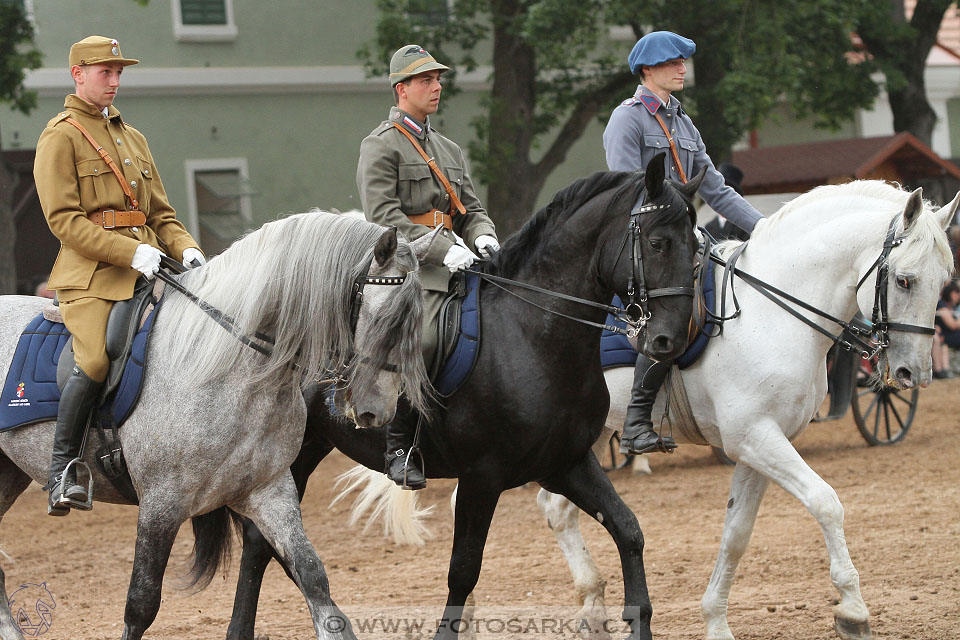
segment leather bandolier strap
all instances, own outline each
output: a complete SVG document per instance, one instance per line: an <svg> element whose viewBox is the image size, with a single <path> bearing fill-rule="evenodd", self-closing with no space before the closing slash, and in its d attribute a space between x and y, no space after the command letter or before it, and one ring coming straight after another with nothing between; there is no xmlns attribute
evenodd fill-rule
<svg viewBox="0 0 960 640"><path fill-rule="evenodd" d="M681 164L675 142L663 120L658 113L653 113L654 116L663 130L667 138L675 165L682 183L687 184L687 179Z"/></svg>
<svg viewBox="0 0 960 640"><path fill-rule="evenodd" d="M452 230L452 216L466 213L466 209L458 197L449 181L439 168L434 159L430 158L412 135L397 123L393 122L392 124L411 142L420 155L435 174L451 200L449 214L436 209L420 214L408 215L411 221L417 224L422 224L434 228L441 225Z"/></svg>
<svg viewBox="0 0 960 640"><path fill-rule="evenodd" d="M87 214L87 218L92 222L106 229L121 227L143 226L146 222L145 214L139 210L139 202L133 194L124 177L109 154L89 133L82 125L73 118L68 117L64 120L78 129L85 138L91 144L115 175L124 193L131 203L131 211L121 211L110 209L104 209Z"/></svg>

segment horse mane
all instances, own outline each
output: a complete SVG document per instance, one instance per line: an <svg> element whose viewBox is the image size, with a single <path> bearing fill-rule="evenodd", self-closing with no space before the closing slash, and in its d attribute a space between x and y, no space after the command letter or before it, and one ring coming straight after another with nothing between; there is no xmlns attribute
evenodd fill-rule
<svg viewBox="0 0 960 640"><path fill-rule="evenodd" d="M484 269L490 271L513 272L526 257L537 252L545 237L544 228L560 225L585 204L602 193L616 189L607 205L611 208L632 207L645 187L642 172L601 171L577 180L567 187L556 193L551 202L537 212L515 233L505 240L502 249ZM674 207L649 213L643 222L650 227L672 222L682 215L687 215L691 205L686 201L678 190L665 184L664 192L656 201L674 204L679 200L684 203L684 207Z"/></svg>
<svg viewBox="0 0 960 640"><path fill-rule="evenodd" d="M825 185L817 187L788 202L754 231L752 238L762 238L799 209L817 201L832 198L847 198L860 201L867 199L873 200L871 211L886 213L888 220L903 209L911 193L897 185L878 180L859 180L838 185ZM953 262L946 236L933 215L929 215L933 205L928 201L924 201L924 211L907 231L904 242L896 253L896 264L900 268L909 270L926 261L932 244L944 268L951 270ZM903 233L902 218L896 222L897 233ZM740 243L730 243L734 246Z"/></svg>
<svg viewBox="0 0 960 640"><path fill-rule="evenodd" d="M200 385L241 367L248 384L281 384L319 378L346 365L353 351L353 334L350 326L351 284L372 256L373 248L384 227L353 218L317 210L281 218L245 235L204 266L181 275L179 280L189 290L231 318L240 333L251 337L257 331L272 336L271 355L264 356L240 342L184 296L172 291L165 296L163 314L176 329L164 333L165 339L156 346L170 354L186 385ZM409 277L404 285L396 288L396 304L384 305L384 325L399 329L397 336L371 336L371 344L379 348L417 336L420 319L394 317L418 305L421 292L418 277ZM408 243L400 243L396 257L401 267L414 272L417 264ZM406 379L414 385L423 381Z"/></svg>

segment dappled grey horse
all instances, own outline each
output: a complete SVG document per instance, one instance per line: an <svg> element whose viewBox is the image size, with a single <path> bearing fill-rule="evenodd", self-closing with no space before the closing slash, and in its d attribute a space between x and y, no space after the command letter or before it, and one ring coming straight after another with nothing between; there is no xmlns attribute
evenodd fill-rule
<svg viewBox="0 0 960 640"><path fill-rule="evenodd" d="M414 405L424 409L425 373L420 356L421 290L416 274L418 246L397 239L396 230L325 212L310 212L271 222L243 238L204 266L181 275L180 284L230 317L237 332L245 336L266 335L265 354L245 346L182 294L168 289L155 320L145 378L139 403L119 432L126 463L139 500L138 532L122 638L140 639L159 611L162 577L180 524L193 517L195 532L210 512L225 514L224 506L253 520L283 558L306 599L318 637L341 637L323 623L339 611L331 598L323 566L303 531L297 491L289 471L303 440L306 412L301 386L306 380L337 378L343 411L365 426L377 427L392 419L401 387ZM49 421L0 432L0 517L33 480L45 482L50 460L55 422ZM49 300L5 295L0 298L0 369L6 374L22 330ZM130 504L97 469L92 458L100 439L91 432L85 457L94 475L96 500ZM0 636L6 640L23 638L11 616L5 592L0 600ZM194 582L206 585L214 574L195 570Z"/></svg>

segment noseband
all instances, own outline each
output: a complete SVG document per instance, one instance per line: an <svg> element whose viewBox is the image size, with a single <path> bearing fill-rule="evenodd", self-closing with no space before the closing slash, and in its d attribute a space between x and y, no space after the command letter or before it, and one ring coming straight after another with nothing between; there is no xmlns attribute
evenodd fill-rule
<svg viewBox="0 0 960 640"><path fill-rule="evenodd" d="M630 239L630 253L631 271L628 281L624 313L634 320L635 326L642 328L653 315L647 305L650 298L673 296L680 295L694 297L694 287L668 287L647 289L643 265L641 215L670 208L670 204L644 204L647 190L643 191L631 212L627 235L624 240ZM622 245L617 258L618 263L623 249Z"/></svg>

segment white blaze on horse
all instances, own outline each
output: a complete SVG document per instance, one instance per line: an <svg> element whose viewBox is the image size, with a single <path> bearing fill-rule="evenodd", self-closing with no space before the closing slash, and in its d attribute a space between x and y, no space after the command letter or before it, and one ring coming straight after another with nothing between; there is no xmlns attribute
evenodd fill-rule
<svg viewBox="0 0 960 640"><path fill-rule="evenodd" d="M733 640L727 619L727 601L737 565L748 544L764 492L771 480L797 498L820 524L830 559L830 577L840 596L834 611L836 629L841 638L870 639L869 614L860 592L858 574L848 552L843 529L843 508L835 491L806 464L791 444L813 417L827 394L826 356L832 342L738 279L735 283L742 316L726 323L721 336L713 338L699 361L681 373L696 424L707 444L721 448L736 462L718 558L701 604L708 640ZM957 211L960 195L939 210L922 201L920 190L910 193L881 182L863 181L837 186L820 187L794 200L757 227L736 267L844 321L858 312L871 319L880 295L886 295L885 321L889 324L889 343L880 353L879 373L884 383L900 388L926 386L931 380L932 331L916 331L916 327L931 329L940 288L953 268L945 230ZM541 490L537 500L569 563L583 608L579 614L590 620L605 620L604 582L580 535L577 508L563 497ZM632 369L608 370L606 377L613 407L624 407L629 400ZM837 334L837 326L793 304L786 303L813 322ZM600 455L613 432L610 420L593 451ZM884 260L877 264L891 227L897 240ZM662 414L665 396L662 392L653 415ZM878 274L885 265L889 276L878 283ZM728 257L740 242L723 247ZM727 309L733 309L733 298L727 289ZM718 294L723 270L716 269Z"/></svg>
<svg viewBox="0 0 960 640"><path fill-rule="evenodd" d="M344 411L366 426L379 426L392 419L401 387L416 406L423 408L426 377L420 355L421 293L416 252L427 248L397 239L396 230L322 211L281 218L246 236L208 263L179 277L180 284L231 318L235 331L245 336L268 335L268 356L241 343L184 296L169 289L156 317L142 392L138 404L120 430L120 439L139 505L138 531L132 576L125 609L123 639L139 639L154 620L160 605L162 577L180 524L193 517L195 532L218 527L228 508L254 521L283 559L306 599L319 638L353 637L332 599L321 562L303 532L297 491L289 469L303 441L306 411L301 384L338 374L346 387L340 401ZM51 420L0 432L0 517L33 480L45 483L50 461L55 422ZM0 370L6 375L22 330L49 300L5 295L0 298ZM97 500L130 504L97 469L93 460L99 437L91 432L84 457L94 475ZM4 595L0 599L0 635L6 640L21 639ZM214 574L197 570L207 559L199 557L194 566L194 582L207 584Z"/></svg>

